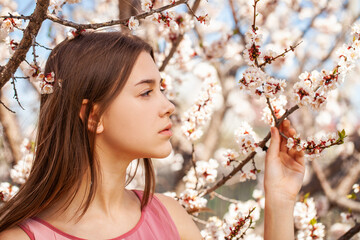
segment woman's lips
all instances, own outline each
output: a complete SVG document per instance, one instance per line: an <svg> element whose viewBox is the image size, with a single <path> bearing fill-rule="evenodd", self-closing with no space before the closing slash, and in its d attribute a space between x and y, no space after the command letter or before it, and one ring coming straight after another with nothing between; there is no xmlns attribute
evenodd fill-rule
<svg viewBox="0 0 360 240"><path fill-rule="evenodd" d="M172 132L171 129L172 125L170 122L164 129L159 132L160 134L168 136L172 136Z"/></svg>

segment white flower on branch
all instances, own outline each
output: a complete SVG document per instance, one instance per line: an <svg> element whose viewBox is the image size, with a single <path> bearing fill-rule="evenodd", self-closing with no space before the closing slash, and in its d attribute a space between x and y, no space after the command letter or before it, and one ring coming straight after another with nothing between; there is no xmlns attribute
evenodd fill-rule
<svg viewBox="0 0 360 240"><path fill-rule="evenodd" d="M325 233L325 226L321 223L317 222L317 213L315 205L313 198L305 198L304 202L296 202L294 210L294 218L295 226L298 230L296 238L297 240L318 239L324 239Z"/></svg>
<svg viewBox="0 0 360 240"><path fill-rule="evenodd" d="M237 234L238 237L249 230L248 228L251 220L252 224L254 224L259 220L260 216L260 207L258 203L253 200L249 200L245 202L231 203L229 206L228 211L224 216L224 221L225 225L223 229L224 229L225 235L229 235L230 231L230 228L232 228L239 224L239 220L243 218L243 223Z"/></svg>
<svg viewBox="0 0 360 240"><path fill-rule="evenodd" d="M2 182L0 185L0 200L5 202L9 200L17 193L19 189L18 187L7 182Z"/></svg>
<svg viewBox="0 0 360 240"><path fill-rule="evenodd" d="M275 114L276 118L280 118L285 112L284 106L285 107L287 103L287 100L285 95L281 95L277 98L272 98L270 99L270 103ZM263 109L263 111L262 120L267 124L274 126L275 123L274 120L272 113L268 105Z"/></svg>
<svg viewBox="0 0 360 240"><path fill-rule="evenodd" d="M204 239L205 240L217 240L224 239L225 235L223 230L224 226L224 222L217 217L215 216L213 216L208 219L205 227L201 232L201 234Z"/></svg>
<svg viewBox="0 0 360 240"><path fill-rule="evenodd" d="M50 0L50 2L49 7L51 11L55 14L56 14L61 11L62 11L62 7L64 3L64 1L62 0Z"/></svg>
<svg viewBox="0 0 360 240"><path fill-rule="evenodd" d="M6 18L2 20L1 27L1 31L7 33L13 32L15 27L16 29L22 25L22 21L21 19L11 18ZM16 12L10 14L13 16L21 16Z"/></svg>
<svg viewBox="0 0 360 240"><path fill-rule="evenodd" d="M203 88L197 100L193 106L189 110L185 112L182 118L182 130L185 136L191 141L196 141L201 137L203 133L201 127L205 125L210 119L213 112L213 98L215 94L220 93L221 89L217 81L214 77L210 76L205 79L203 84Z"/></svg>
<svg viewBox="0 0 360 240"><path fill-rule="evenodd" d="M130 30L136 30L139 26L139 21L133 16L131 16L128 22L128 26Z"/></svg>
<svg viewBox="0 0 360 240"><path fill-rule="evenodd" d="M198 191L190 189L187 189L181 193L178 201L185 209L191 212L195 212L201 209L206 207L207 201L206 199L198 196Z"/></svg>
<svg viewBox="0 0 360 240"><path fill-rule="evenodd" d="M236 159L240 155L237 152L231 149L227 149L222 153L221 158L221 162L223 166L227 167L232 165L232 163L237 162Z"/></svg>
<svg viewBox="0 0 360 240"><path fill-rule="evenodd" d="M360 188L359 184L355 184L352 186L354 193L359 193L360 192Z"/></svg>
<svg viewBox="0 0 360 240"><path fill-rule="evenodd" d="M200 23L204 23L203 24L208 26L210 23L211 18L210 17L207 13L204 13L204 14L197 16L196 18Z"/></svg>
<svg viewBox="0 0 360 240"><path fill-rule="evenodd" d="M194 168L191 168L183 179L187 188L192 189L198 189L204 187L206 184L215 182L217 175L217 169L219 165L217 161L215 159L211 159L208 161L196 161L196 166L194 172Z"/></svg>
<svg viewBox="0 0 360 240"><path fill-rule="evenodd" d="M300 106L308 106L315 110L318 110L325 105L329 91L336 89L344 80L348 72L353 69L356 61L360 56L360 39L359 26L355 24L352 28L352 33L353 37L351 45L344 45L335 52L339 57L339 62L331 71L327 70L322 70L321 72L313 71L311 73L305 72L299 75L300 81L293 85L294 101Z"/></svg>
<svg viewBox="0 0 360 240"><path fill-rule="evenodd" d="M248 123L244 122L238 127L238 128L235 132L235 139L236 141L239 145L240 152L243 154L247 154L258 150L257 140L258 138L252 128Z"/></svg>
<svg viewBox="0 0 360 240"><path fill-rule="evenodd" d="M141 0L141 7L143 11L148 12L152 10L153 6L152 0Z"/></svg>

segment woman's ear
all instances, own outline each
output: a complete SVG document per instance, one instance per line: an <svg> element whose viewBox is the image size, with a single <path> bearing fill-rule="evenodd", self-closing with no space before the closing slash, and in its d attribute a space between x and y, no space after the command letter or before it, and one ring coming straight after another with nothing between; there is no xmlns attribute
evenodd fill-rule
<svg viewBox="0 0 360 240"><path fill-rule="evenodd" d="M96 133L98 133L98 134L103 132L104 128L101 118L96 127L96 113L97 105L94 105L93 109L91 110L90 115L88 121L88 130L92 131L95 129L96 129ZM86 107L89 101L87 100L89 99L83 99L79 114L79 116L83 122L85 117L86 111Z"/></svg>

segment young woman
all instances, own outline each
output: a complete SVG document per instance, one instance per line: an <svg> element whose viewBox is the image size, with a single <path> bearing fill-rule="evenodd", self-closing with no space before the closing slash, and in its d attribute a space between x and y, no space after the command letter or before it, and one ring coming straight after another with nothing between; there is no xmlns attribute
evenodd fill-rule
<svg viewBox="0 0 360 240"><path fill-rule="evenodd" d="M72 40L65 40L52 51L46 64L45 73L55 72L55 80L52 84L53 94L42 95L34 164L27 182L22 186L18 194L2 207L0 213L0 240L24 239L48 240L87 239L202 239L199 230L185 210L173 199L160 194L154 194L154 173L150 157L161 158L169 155L172 148L169 140L172 134L170 117L174 110L174 105L168 101L162 92L160 75L154 60L151 47L139 38L114 32L110 33L84 33ZM281 138L277 129L272 127L272 138L266 159L265 182L266 199L265 222L265 239L293 239L292 213L296 196L301 186L304 170L303 154L286 148L286 140ZM145 170L145 191L126 190L126 167L135 159L142 159ZM286 120L279 129L288 136L294 135L295 131Z"/></svg>

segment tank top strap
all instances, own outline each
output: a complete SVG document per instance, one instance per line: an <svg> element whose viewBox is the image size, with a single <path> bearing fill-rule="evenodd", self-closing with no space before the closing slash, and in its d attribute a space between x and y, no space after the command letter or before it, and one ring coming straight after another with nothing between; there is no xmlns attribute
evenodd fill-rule
<svg viewBox="0 0 360 240"><path fill-rule="evenodd" d="M145 220L145 225L147 224L152 231L158 236L171 236L171 238L164 238L168 239L180 240L180 236L176 226L170 214L166 208L156 195L153 195L147 206L144 208L142 214L146 215ZM143 191L139 190L133 190L138 196L141 200L143 195ZM144 226L143 230L147 229Z"/></svg>

